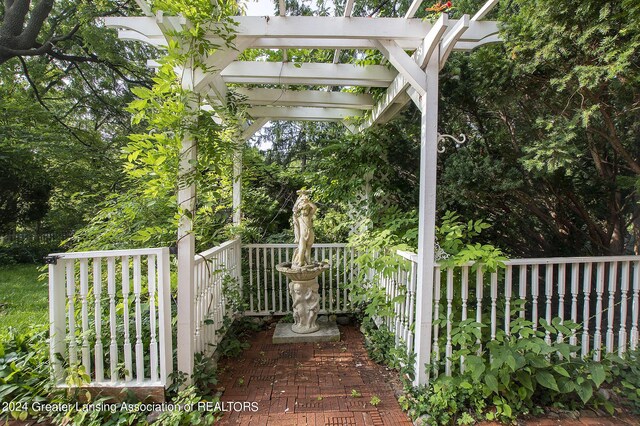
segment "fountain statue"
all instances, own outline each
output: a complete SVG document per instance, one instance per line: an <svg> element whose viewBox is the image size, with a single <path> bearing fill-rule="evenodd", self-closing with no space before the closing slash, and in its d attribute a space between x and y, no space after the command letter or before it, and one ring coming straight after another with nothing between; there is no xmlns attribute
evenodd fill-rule
<svg viewBox="0 0 640 426"><path fill-rule="evenodd" d="M293 224L295 240L297 246L293 255L292 262L281 263L276 265L276 269L284 274L290 279L289 292L293 301L292 306L294 323L291 327L292 331L299 334L306 334L313 333L319 330L317 319L319 309L318 276L330 267L328 263L313 261L311 257L311 249L314 241L313 220L317 207L309 198L309 191L305 190L297 190L298 198L293 207Z"/></svg>

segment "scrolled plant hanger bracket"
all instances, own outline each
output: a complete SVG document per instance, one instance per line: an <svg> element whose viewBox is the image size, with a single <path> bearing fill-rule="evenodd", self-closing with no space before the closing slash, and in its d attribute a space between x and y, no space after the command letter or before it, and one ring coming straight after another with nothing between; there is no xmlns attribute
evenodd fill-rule
<svg viewBox="0 0 640 426"><path fill-rule="evenodd" d="M437 141L438 145L438 150L437 148L438 153L444 153L446 150L444 142L448 139L455 143L456 148L458 148L466 142L467 138L465 134L460 134L457 138L451 135L447 134L442 134L438 133L438 137Z"/></svg>

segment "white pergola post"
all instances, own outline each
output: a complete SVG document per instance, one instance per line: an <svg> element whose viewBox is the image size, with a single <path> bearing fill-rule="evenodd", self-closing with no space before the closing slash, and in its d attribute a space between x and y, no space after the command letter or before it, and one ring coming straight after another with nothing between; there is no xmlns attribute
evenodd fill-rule
<svg viewBox="0 0 640 426"><path fill-rule="evenodd" d="M416 303L416 322L415 337L416 359L414 385L427 384L429 380L428 368L431 360L431 346L433 319L433 298L435 255L436 191L437 164L438 114L439 46L431 56L426 68L426 94L420 97L420 104L422 112L421 127L419 221L418 253Z"/></svg>
<svg viewBox="0 0 640 426"><path fill-rule="evenodd" d="M183 137L180 153L180 161L178 183L178 203L181 213L178 228L177 242L178 258L178 300L177 345L178 371L187 374L187 383L190 383L194 365L194 330L193 311L194 291L193 284L194 272L195 238L193 231L193 218L195 213L196 199L196 186L191 176L196 172L197 148L194 138L188 133ZM197 114L197 106L190 105L192 111Z"/></svg>

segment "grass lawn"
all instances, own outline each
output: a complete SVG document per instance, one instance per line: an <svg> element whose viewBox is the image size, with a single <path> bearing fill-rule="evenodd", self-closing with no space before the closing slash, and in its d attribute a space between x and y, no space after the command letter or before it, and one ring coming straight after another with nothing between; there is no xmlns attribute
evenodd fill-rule
<svg viewBox="0 0 640 426"><path fill-rule="evenodd" d="M48 323L48 281L38 281L40 265L26 264L16 265L0 266L0 340L8 334L9 327L14 327L18 329L26 329L32 325L43 325Z"/></svg>

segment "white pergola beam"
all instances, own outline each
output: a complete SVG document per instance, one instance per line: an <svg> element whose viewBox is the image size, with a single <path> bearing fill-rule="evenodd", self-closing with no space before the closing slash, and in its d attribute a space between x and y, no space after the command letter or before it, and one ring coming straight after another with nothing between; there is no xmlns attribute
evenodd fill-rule
<svg viewBox="0 0 640 426"><path fill-rule="evenodd" d="M146 16L154 16L153 12L150 5L149 4L146 0L135 0L136 3Z"/></svg>
<svg viewBox="0 0 640 426"><path fill-rule="evenodd" d="M377 40L378 48L389 61L398 71L420 95L424 95L426 92L426 74L416 62L413 58L412 58L392 40Z"/></svg>
<svg viewBox="0 0 640 426"><path fill-rule="evenodd" d="M280 89L250 88L239 88L234 89L236 93L247 98L244 102L250 105L261 105L268 106L276 104L283 106L299 106L322 107L336 107L369 110L373 108L374 101L372 96L368 94L361 94L341 92L332 92L313 90L296 91Z"/></svg>
<svg viewBox="0 0 640 426"><path fill-rule="evenodd" d="M406 14L405 15L405 19L409 19L414 17L416 12L417 12L423 1L424 0L413 0Z"/></svg>
<svg viewBox="0 0 640 426"><path fill-rule="evenodd" d="M241 136L243 140L247 140L254 136L256 132L257 132L269 121L269 117L261 117L256 119L249 125L244 129Z"/></svg>
<svg viewBox="0 0 640 426"><path fill-rule="evenodd" d="M244 38L235 42L235 49L220 49L217 51L205 61L206 65L210 68L209 72L205 75L204 74L200 80L195 82L195 89L198 91L212 83L219 85L221 81L219 72L224 69L230 64L237 59L240 54L251 44L254 39L250 38Z"/></svg>
<svg viewBox="0 0 640 426"><path fill-rule="evenodd" d="M342 86L355 86L386 87L394 78L396 73L383 66L376 65L360 66L348 64L304 63L299 66L290 63L270 62L246 62L238 61L232 63L220 73L224 81L230 83L277 84L337 85Z"/></svg>
<svg viewBox="0 0 640 426"><path fill-rule="evenodd" d="M481 7L471 19L473 21L478 21L482 19L498 4L499 0L489 0Z"/></svg>
<svg viewBox="0 0 640 426"><path fill-rule="evenodd" d="M347 0L344 11L343 16L349 18L347 17L351 17L354 5L354 0ZM333 62L334 64L339 62L339 58L341 51L341 49L337 48L334 53Z"/></svg>
<svg viewBox="0 0 640 426"><path fill-rule="evenodd" d="M261 118L268 118L272 120L291 120L295 121L299 120L306 121L340 121L350 117L357 117L363 114L362 110L343 108L326 108L304 107L282 107L256 106L247 109L247 114L256 119Z"/></svg>
<svg viewBox="0 0 640 426"><path fill-rule="evenodd" d="M463 15L462 19L459 20L452 28L450 32L449 31L441 44L440 53L440 60L439 64L441 69L443 68L456 43L459 40L469 27L470 22L469 15Z"/></svg>
<svg viewBox="0 0 640 426"><path fill-rule="evenodd" d="M405 94L409 83L402 74L399 74L389 86L384 96L374 108L368 120L360 126L360 131L364 130L380 120L388 109L395 103L401 101L404 106L409 99L407 95L400 99L400 97ZM447 16L443 14L434 25L424 39L424 42L418 50L412 55L412 59L420 66L427 63L429 59L434 53L439 43L447 28L448 20Z"/></svg>
<svg viewBox="0 0 640 426"><path fill-rule="evenodd" d="M239 44L244 39L253 40L246 48L266 48L283 49L292 48L343 49L375 48L374 39L393 39L402 49L411 50L418 48L424 40L424 35L429 33L432 27L431 23L415 19L407 20L400 18L364 18L289 16L285 17L234 17L240 24L235 42ZM165 36L155 17L104 17L100 19L107 27L116 28L131 40L134 36L129 31L136 31L146 38L136 38L157 46L166 45ZM499 32L495 21L473 21L459 42L468 44L462 49L467 51L469 42L478 42ZM181 28L184 24L184 18L162 16L163 28ZM213 36L208 39L214 43L225 44L222 40ZM450 26L454 25L458 20L450 20Z"/></svg>
<svg viewBox="0 0 640 426"><path fill-rule="evenodd" d="M265 39L276 38L340 40L359 39L371 40L376 39L393 39L404 48L403 41L409 40L413 42L414 48L420 43L433 26L430 22L417 19L387 18L338 17L300 16L273 17L237 16L232 19L238 23L236 30L238 37L260 38ZM162 16L162 19L151 17L104 17L100 19L109 27L127 29L136 31L148 37L158 37L164 35L158 21L165 27L170 27L176 29L182 28L185 24L184 18L178 17ZM478 41L487 36L498 32L497 23L493 21L474 21L463 38L464 41ZM450 20L451 25L455 24L456 20ZM217 40L213 35L210 40Z"/></svg>

